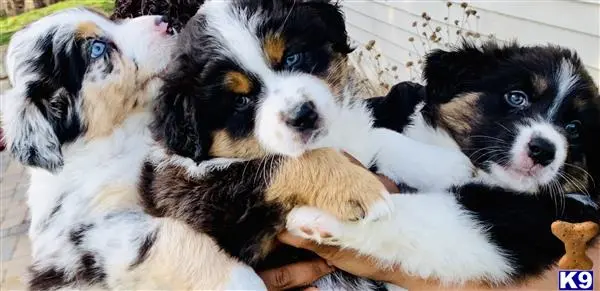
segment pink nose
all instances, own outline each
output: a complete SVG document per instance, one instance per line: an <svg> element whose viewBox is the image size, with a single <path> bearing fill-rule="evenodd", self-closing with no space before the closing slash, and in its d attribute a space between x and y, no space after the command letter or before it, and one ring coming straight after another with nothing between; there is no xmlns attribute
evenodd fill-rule
<svg viewBox="0 0 600 291"><path fill-rule="evenodd" d="M164 16L157 16L155 20L155 29L161 33L165 33L167 32L169 23L168 22L168 17Z"/></svg>

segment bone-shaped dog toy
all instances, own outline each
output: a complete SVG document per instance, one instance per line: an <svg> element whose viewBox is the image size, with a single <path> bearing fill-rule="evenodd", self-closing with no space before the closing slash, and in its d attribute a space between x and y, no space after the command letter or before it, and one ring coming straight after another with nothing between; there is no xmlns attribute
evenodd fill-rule
<svg viewBox="0 0 600 291"><path fill-rule="evenodd" d="M579 223L571 223L559 220L552 223L551 228L552 233L564 243L565 247L565 255L559 260L558 265L560 269L581 270L590 270L593 266L593 262L586 254L587 242L597 235L600 228L598 224L590 221Z"/></svg>

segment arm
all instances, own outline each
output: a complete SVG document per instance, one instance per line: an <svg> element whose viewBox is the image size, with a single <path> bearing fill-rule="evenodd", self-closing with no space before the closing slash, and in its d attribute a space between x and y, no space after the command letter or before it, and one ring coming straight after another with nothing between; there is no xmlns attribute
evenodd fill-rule
<svg viewBox="0 0 600 291"><path fill-rule="evenodd" d="M456 149L446 148L417 141L402 134L383 128L377 128L372 133L372 140L378 144L378 150L375 161L377 173L385 175L398 184L404 183L421 191L436 191L445 190L453 186L459 186L468 183L475 175L475 169L468 157Z"/></svg>
<svg viewBox="0 0 600 291"><path fill-rule="evenodd" d="M373 260L359 256L354 251L347 249L341 249L334 247L322 245L316 243L293 235L289 233L283 233L279 237L282 242L297 247L313 251L326 260L328 264L344 270L356 275L361 275L373 279L387 282L411 290L493 290L494 288L482 282L476 281L472 281L460 286L450 286L442 287L437 281L424 279L418 276L408 274L399 268L381 268L380 266L373 264ZM558 284L557 280L558 276L558 269L555 267L545 272L541 277L533 277L528 280L520 282L509 288L503 286L501 290L511 290L515 291L524 290L548 290L555 289ZM588 255L594 262L594 266L600 266L600 243L597 243L588 249ZM287 270L282 270L278 269L271 272L289 272L293 274L297 271L293 269ZM599 277L595 277L595 285L599 284ZM319 273L314 273L315 277Z"/></svg>

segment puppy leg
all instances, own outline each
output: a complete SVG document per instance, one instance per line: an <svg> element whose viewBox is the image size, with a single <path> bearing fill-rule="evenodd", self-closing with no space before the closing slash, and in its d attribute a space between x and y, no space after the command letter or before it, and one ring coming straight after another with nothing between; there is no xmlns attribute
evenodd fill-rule
<svg viewBox="0 0 600 291"><path fill-rule="evenodd" d="M468 157L458 150L444 148L419 142L393 131L381 128L373 130L372 139L379 147L376 159L376 165L379 172L397 183L405 183L420 190L429 191L444 190L450 187L462 185L470 181L474 176L475 170Z"/></svg>
<svg viewBox="0 0 600 291"><path fill-rule="evenodd" d="M438 279L442 284L458 284L474 280L483 280L495 283L507 282L512 271L509 261L488 239L486 231L465 211L459 205L449 193L424 193L416 195L393 195L392 199L395 203L396 210L393 215L392 219L357 223L343 222L328 214L315 208L303 207L294 209L287 217L287 229L297 235L321 243L354 249L379 261L382 266L401 266L403 271L424 278Z"/></svg>
<svg viewBox="0 0 600 291"><path fill-rule="evenodd" d="M285 226L285 215L294 207L300 205L312 206L326 211L343 220L354 220L363 218L374 219L389 215L392 211L389 195L380 181L369 171L352 163L338 150L322 149L308 152L299 158L288 158L279 156L247 161L231 161L218 164L213 162L213 168L205 166L208 162L184 166L175 164L149 162L144 167L140 186L142 190L141 201L146 212L159 217L169 217L183 222L199 233L208 234L216 240L217 244L231 255L250 265L254 265L267 255L272 249L275 236Z"/></svg>
<svg viewBox="0 0 600 291"><path fill-rule="evenodd" d="M389 195L385 188L374 175L365 169L352 163L340 151L329 149L316 149L308 152L296 159L285 159L275 173L273 179L267 190L267 199L281 201L291 207L298 205L304 205L313 206L333 214L343 220L356 220L365 218L370 220L374 220L391 214L393 206L389 199Z"/></svg>

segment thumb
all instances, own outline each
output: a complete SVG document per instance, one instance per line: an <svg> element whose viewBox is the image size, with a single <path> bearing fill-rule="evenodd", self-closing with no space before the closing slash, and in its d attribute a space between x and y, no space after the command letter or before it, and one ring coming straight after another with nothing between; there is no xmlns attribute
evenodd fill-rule
<svg viewBox="0 0 600 291"><path fill-rule="evenodd" d="M313 261L301 262L288 265L279 268L267 270L259 273L259 275L269 290L281 290L306 286L310 285L321 277L333 271L334 269L326 264L323 260L318 259Z"/></svg>

